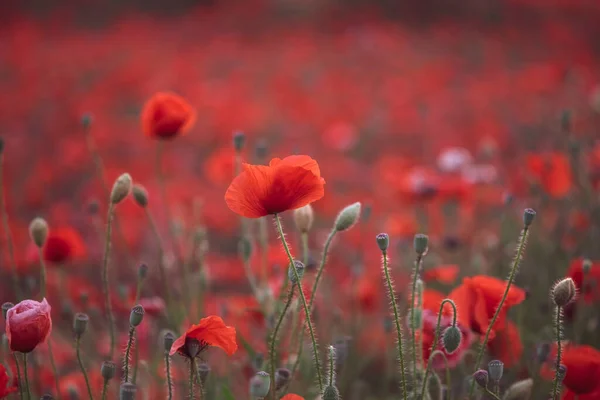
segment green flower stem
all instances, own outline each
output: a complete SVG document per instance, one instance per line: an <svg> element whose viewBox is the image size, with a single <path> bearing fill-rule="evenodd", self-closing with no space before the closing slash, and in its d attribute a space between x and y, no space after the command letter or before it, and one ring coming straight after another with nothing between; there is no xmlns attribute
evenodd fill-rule
<svg viewBox="0 0 600 400"><path fill-rule="evenodd" d="M10 228L5 198L4 177L4 155L2 151L0 151L0 211L2 214L2 223L10 260L12 281L16 296L18 300L22 300L22 295L17 272L17 266L14 249L14 245Z"/></svg>
<svg viewBox="0 0 600 400"><path fill-rule="evenodd" d="M562 345L561 341L562 337L561 332L561 322L562 311L561 307L557 306L556 309L555 329L557 344L557 354L555 368L555 375L553 385L553 400L560 400L560 383L559 371L561 363L562 353Z"/></svg>
<svg viewBox="0 0 600 400"><path fill-rule="evenodd" d="M415 303L416 289L418 277L422 259L423 258L421 254L418 254L415 264L415 269L413 275L412 287L411 294L411 302L410 306L411 332L412 338L411 343L412 351L413 373L413 379L415 379L415 385L418 385L417 378L417 351L416 347L417 343L416 338L416 316Z"/></svg>
<svg viewBox="0 0 600 400"><path fill-rule="evenodd" d="M335 360L335 354L332 346L330 346L329 367L329 381L328 386L334 386L335 370L334 364Z"/></svg>
<svg viewBox="0 0 600 400"><path fill-rule="evenodd" d="M475 371L478 370L488 342L490 333L501 311L517 272L519 264L523 256L529 232L529 228L525 226L518 244L516 256L515 257L510 272L507 284L503 295L500 302L497 307L493 317L488 326L483 341L480 346L475 363ZM468 398L472 398L475 385L475 381L472 379Z"/></svg>
<svg viewBox="0 0 600 400"><path fill-rule="evenodd" d="M401 327L400 318L397 305L396 298L391 278L389 273L387 251L382 251L383 261L383 269L393 311L394 315L394 320L397 336L397 342L398 358L400 365L400 370L401 378L400 382L401 388L403 394L404 400L408 400L407 386L405 374L404 356L402 346L403 341Z"/></svg>
<svg viewBox="0 0 600 400"><path fill-rule="evenodd" d="M110 335L110 351L109 355L111 360L113 359L115 346L116 342L114 322L114 318L110 296L110 290L108 272L110 252L111 250L111 243L112 223L114 212L114 204L110 202L107 215L107 224L104 253L102 275L103 288L105 300L105 304L108 316L108 320Z"/></svg>
<svg viewBox="0 0 600 400"><path fill-rule="evenodd" d="M102 393L101 396L102 400L106 400L106 396L107 392L108 384L109 381L105 379L104 378L103 383Z"/></svg>
<svg viewBox="0 0 600 400"><path fill-rule="evenodd" d="M311 338L313 350L315 366L319 385L319 389L322 393L323 387L323 381L321 371L318 348L314 331L311 319L311 313L304 294L300 277L294 265L294 260L291 254L287 243L284 234L280 218L278 214L274 215L279 235L287 255L298 286L300 298L303 306L307 324Z"/></svg>
<svg viewBox="0 0 600 400"><path fill-rule="evenodd" d="M445 365L446 383L446 388L448 396L447 397L448 400L452 400L451 385L451 377L450 370L447 357L446 356L443 351L437 350L436 350L431 353L429 360L431 363L436 355L440 355L444 360Z"/></svg>
<svg viewBox="0 0 600 400"><path fill-rule="evenodd" d="M130 326L128 338L128 342L126 348L124 360L124 382L129 382L129 369L131 349L133 345L134 338L135 332L135 327L131 326Z"/></svg>
<svg viewBox="0 0 600 400"><path fill-rule="evenodd" d="M51 338L49 337L47 342L48 346L48 350L52 371L53 371L55 387L56 392L56 396L55 396L57 400L60 400L59 379L57 370L53 354L51 342Z"/></svg>
<svg viewBox="0 0 600 400"><path fill-rule="evenodd" d="M22 384L20 369L18 359L16 355L16 353L12 353L15 362L17 377L18 386L20 397L21 400L24 400L24 395L23 391Z"/></svg>
<svg viewBox="0 0 600 400"><path fill-rule="evenodd" d="M133 358L134 356L133 365L133 373L131 382L136 385L138 369L139 353L139 346L135 345L137 346L134 346L134 353ZM133 337L134 342L136 341L137 337L137 333L134 333L134 339Z"/></svg>
<svg viewBox="0 0 600 400"><path fill-rule="evenodd" d="M78 337L77 336L75 344L76 350L76 355L78 363L84 377L89 397L90 400L93 400L93 397L91 388L86 370L81 357L80 350L80 338Z"/></svg>
<svg viewBox="0 0 600 400"><path fill-rule="evenodd" d="M47 278L46 267L43 255L42 248L38 246L38 254L40 262L40 296L42 300L46 297L46 284Z"/></svg>
<svg viewBox="0 0 600 400"><path fill-rule="evenodd" d="M283 309L279 316L277 323L275 326L271 339L270 348L270 376L273 381L271 393L271 399L276 400L275 375L276 351L277 335L282 324L288 309L293 299L294 285L288 292L288 296Z"/></svg>
<svg viewBox="0 0 600 400"><path fill-rule="evenodd" d="M329 247L334 237L338 230L333 229L330 233L325 243L323 252L323 256L313 285L312 290L309 306L310 311L312 312L312 308L313 306L319 282L323 272L326 261L326 256L328 252Z"/></svg>
<svg viewBox="0 0 600 400"><path fill-rule="evenodd" d="M496 400L501 400L500 397L491 391L486 387L484 390L489 396Z"/></svg>
<svg viewBox="0 0 600 400"><path fill-rule="evenodd" d="M301 234L301 238L303 257L303 262L306 267L309 261L309 253L308 232L302 232Z"/></svg>
<svg viewBox="0 0 600 400"><path fill-rule="evenodd" d="M440 333L440 326L443 309L445 304L450 304L453 310L453 319L452 326L456 326L457 311L455 303L449 299L445 299L441 302L438 315L433 343L432 352L429 357L425 371L425 373L421 391L421 398L424 398L426 388L427 384L428 375L430 371L431 365L432 360L436 351L440 351L435 349L437 342L438 344ZM446 358L443 352L439 352L445 357ZM446 362L446 368L448 368L447 365L447 359Z"/></svg>
<svg viewBox="0 0 600 400"><path fill-rule="evenodd" d="M28 376L28 368L27 357L27 353L23 353L24 373L25 386L28 400L31 400L31 394L29 381Z"/></svg>
<svg viewBox="0 0 600 400"><path fill-rule="evenodd" d="M189 371L189 399L192 400L194 399L194 365L195 363L193 359L188 360L190 364Z"/></svg>
<svg viewBox="0 0 600 400"><path fill-rule="evenodd" d="M159 250L159 257L158 264L159 268L160 278L164 285L167 307L170 311L172 306L172 298L165 268L163 259L165 253L163 244L160 233L158 229L155 221L152 215L146 206L144 209L151 229L153 232L157 241L158 246Z"/></svg>
<svg viewBox="0 0 600 400"><path fill-rule="evenodd" d="M173 389L171 373L170 360L170 356L168 351L165 351L165 357L164 355L165 363L166 375L167 385L167 389L168 393L167 400L172 400L173 394Z"/></svg>

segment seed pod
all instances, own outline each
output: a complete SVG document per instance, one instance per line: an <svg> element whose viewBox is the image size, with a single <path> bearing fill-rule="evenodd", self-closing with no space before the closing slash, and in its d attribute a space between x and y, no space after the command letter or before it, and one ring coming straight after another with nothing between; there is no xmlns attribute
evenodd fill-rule
<svg viewBox="0 0 600 400"><path fill-rule="evenodd" d="M116 365L114 362L110 361L104 361L101 366L101 374L104 380L107 381L111 380L115 375L116 371Z"/></svg>
<svg viewBox="0 0 600 400"><path fill-rule="evenodd" d="M116 205L122 201L128 196L131 191L132 185L132 177L127 173L125 173L120 176L116 180L113 185L110 198L111 204Z"/></svg>
<svg viewBox="0 0 600 400"><path fill-rule="evenodd" d="M210 373L211 369L211 367L206 363L200 363L198 366L198 371L200 378L202 384L204 385Z"/></svg>
<svg viewBox="0 0 600 400"><path fill-rule="evenodd" d="M47 222L42 218L37 217L30 224L29 229L29 233L32 240L37 247L41 249L46 242L49 230Z"/></svg>
<svg viewBox="0 0 600 400"><path fill-rule="evenodd" d="M120 385L120 400L134 400L136 395L137 389L136 385L127 382Z"/></svg>
<svg viewBox="0 0 600 400"><path fill-rule="evenodd" d="M477 370L473 375L473 378L478 385L483 388L486 388L488 384L489 380L489 375L487 371L485 370L479 369L481 370Z"/></svg>
<svg viewBox="0 0 600 400"><path fill-rule="evenodd" d="M172 331L167 331L163 333L163 343L164 349L167 353L168 352L170 351L174 341L175 341L175 336Z"/></svg>
<svg viewBox="0 0 600 400"><path fill-rule="evenodd" d="M452 325L445 329L442 336L442 341L443 347L447 354L451 354L455 352L460 346L462 339L462 335L461 331L457 327Z"/></svg>
<svg viewBox="0 0 600 400"><path fill-rule="evenodd" d="M529 208L528 208L524 210L523 221L525 227L529 227L533 221L536 215L536 213L533 209Z"/></svg>
<svg viewBox="0 0 600 400"><path fill-rule="evenodd" d="M249 393L251 397L255 397L260 398L266 397L269 392L270 388L270 377L268 373L263 371L258 371L255 375L250 381Z"/></svg>
<svg viewBox="0 0 600 400"><path fill-rule="evenodd" d="M302 279L302 278L304 274L305 267L303 263L302 262L298 260L294 260L294 264L293 265L289 265L288 270L288 277L290 281L293 285L297 283L296 274L294 273L294 269L295 269L299 278Z"/></svg>
<svg viewBox="0 0 600 400"><path fill-rule="evenodd" d="M136 327L140 325L143 319L145 311L142 305L137 305L132 308L130 315L130 325L134 327Z"/></svg>
<svg viewBox="0 0 600 400"><path fill-rule="evenodd" d="M385 253L387 250L389 246L389 237L387 233L381 233L376 236L376 238L377 244L381 251Z"/></svg>
<svg viewBox="0 0 600 400"><path fill-rule="evenodd" d="M78 313L74 315L73 330L74 332L77 337L81 337L85 332L87 329L88 324L89 320L89 316L87 314L83 313Z"/></svg>
<svg viewBox="0 0 600 400"><path fill-rule="evenodd" d="M428 247L428 236L424 234L416 234L414 237L414 249L416 253L420 255L424 255L427 251Z"/></svg>
<svg viewBox="0 0 600 400"><path fill-rule="evenodd" d="M503 372L504 364L502 361L498 360L493 360L488 363L488 369L489 377L492 381L496 382L500 381L503 375Z"/></svg>

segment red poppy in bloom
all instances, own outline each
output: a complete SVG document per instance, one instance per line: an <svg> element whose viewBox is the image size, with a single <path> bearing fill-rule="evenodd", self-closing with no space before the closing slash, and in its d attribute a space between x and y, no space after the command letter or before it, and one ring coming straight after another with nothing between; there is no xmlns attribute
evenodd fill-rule
<svg viewBox="0 0 600 400"><path fill-rule="evenodd" d="M561 359L561 363L568 369L562 384L573 394L581 396L584 399L596 399L600 398L591 395L600 396L600 380L597 379L600 377L600 351L588 345L568 345L563 348ZM553 379L554 375L554 361L557 354L555 345L553 351L547 362L542 366L541 375L548 379Z"/></svg>
<svg viewBox="0 0 600 400"><path fill-rule="evenodd" d="M236 334L235 328L225 325L222 319L217 316L210 316L202 319L198 325L192 325L184 334L174 341L169 354L173 355L177 352L184 356L193 358L200 354L200 352L209 346L221 347L228 355L232 355L237 351Z"/></svg>
<svg viewBox="0 0 600 400"><path fill-rule="evenodd" d="M303 400L305 399L301 396L294 394L288 394L281 398L281 400Z"/></svg>
<svg viewBox="0 0 600 400"><path fill-rule="evenodd" d="M459 271L458 265L442 265L437 267L425 270L423 273L423 280L426 282L438 282L446 284L452 284L456 279L458 275Z"/></svg>
<svg viewBox="0 0 600 400"><path fill-rule="evenodd" d="M521 358L523 351L523 346L518 328L514 323L508 321L504 330L497 330L494 338L488 342L488 349L493 358L503 361L506 368L509 368L518 363Z"/></svg>
<svg viewBox="0 0 600 400"><path fill-rule="evenodd" d="M78 232L72 228L66 227L67 228L51 229L43 249L43 256L45 260L51 263L62 264L84 256L86 252L83 240Z"/></svg>
<svg viewBox="0 0 600 400"><path fill-rule="evenodd" d="M11 383L9 386L10 379L4 366L4 365L0 364L0 399L7 398L10 394L14 393L18 390L18 386Z"/></svg>
<svg viewBox="0 0 600 400"><path fill-rule="evenodd" d="M32 300L24 300L8 310L6 317L6 333L9 343L10 349L15 352L28 353L32 351L41 343L45 342L52 330L52 322L50 313L51 308L44 297L43 302L39 302Z"/></svg>
<svg viewBox="0 0 600 400"><path fill-rule="evenodd" d="M168 92L159 92L150 98L146 103L142 111L142 127L145 135L152 138L165 139L169 139L185 133L191 128L195 121L195 112L191 105L184 99L178 95Z"/></svg>
<svg viewBox="0 0 600 400"><path fill-rule="evenodd" d="M322 198L324 194L324 180L320 175L318 163L309 156L301 155L287 157L283 159L275 158L270 162L269 166L243 164L243 171L231 183L225 195L225 200L228 206L233 212L248 218L257 218L299 208Z"/></svg>

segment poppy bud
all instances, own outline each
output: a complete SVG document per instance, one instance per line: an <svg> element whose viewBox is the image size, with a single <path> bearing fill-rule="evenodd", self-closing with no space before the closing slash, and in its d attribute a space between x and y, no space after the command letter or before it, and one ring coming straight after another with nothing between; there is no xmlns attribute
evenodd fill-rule
<svg viewBox="0 0 600 400"><path fill-rule="evenodd" d="M523 222L525 227L529 227L533 221L536 215L536 213L533 209L529 208L528 208L524 210L523 218Z"/></svg>
<svg viewBox="0 0 600 400"><path fill-rule="evenodd" d="M503 375L503 372L504 364L502 361L498 360L493 360L488 363L488 369L489 377L492 381L496 382L500 381Z"/></svg>
<svg viewBox="0 0 600 400"><path fill-rule="evenodd" d="M117 178L113 185L110 198L111 204L116 205L122 201L128 196L131 191L132 183L132 179L129 173L124 173Z"/></svg>
<svg viewBox="0 0 600 400"><path fill-rule="evenodd" d="M38 248L42 248L46 242L49 230L47 222L42 218L35 218L30 224L29 229L29 233L31 238L34 243Z"/></svg>
<svg viewBox="0 0 600 400"><path fill-rule="evenodd" d="M443 347L447 354L451 354L455 352L460 346L462 339L462 334L460 330L456 326L452 325L444 330L442 337L442 341Z"/></svg>
<svg viewBox="0 0 600 400"><path fill-rule="evenodd" d="M582 263L582 270L584 275L587 275L590 271L592 267L593 264L591 260L589 259L584 259Z"/></svg>
<svg viewBox="0 0 600 400"><path fill-rule="evenodd" d="M245 237L242 237L239 242L238 245L238 251L240 256L243 261L249 261L252 254L252 245L250 241L250 240Z"/></svg>
<svg viewBox="0 0 600 400"><path fill-rule="evenodd" d="M166 331L163 335L163 343L164 349L166 352L170 352L172 346L174 341L175 341L175 335L170 331Z"/></svg>
<svg viewBox="0 0 600 400"><path fill-rule="evenodd" d="M340 399L340 395L338 389L334 386L329 386L329 385L325 387L325 388L322 395L322 400L338 400Z"/></svg>
<svg viewBox="0 0 600 400"><path fill-rule="evenodd" d="M8 310L14 307L14 304L10 302L6 302L2 304L2 311L4 319L6 319Z"/></svg>
<svg viewBox="0 0 600 400"><path fill-rule="evenodd" d="M285 368L278 368L275 373L275 380L276 390L280 390L282 388L287 385L290 380L291 376L291 372L289 369Z"/></svg>
<svg viewBox="0 0 600 400"><path fill-rule="evenodd" d="M296 227L300 232L305 233L309 232L312 226L314 218L314 214L312 206L308 204L295 210L293 214Z"/></svg>
<svg viewBox="0 0 600 400"><path fill-rule="evenodd" d="M255 375L250 381L249 393L251 397L255 397L260 398L266 397L269 392L270 386L270 377L268 373L263 371L258 371Z"/></svg>
<svg viewBox="0 0 600 400"><path fill-rule="evenodd" d="M414 249L416 253L420 255L424 255L427 251L428 247L428 236L424 234L416 234L414 237Z"/></svg>
<svg viewBox="0 0 600 400"><path fill-rule="evenodd" d="M142 186L138 184L134 184L132 189L132 193L134 201L141 207L144 208L148 205L148 193L146 189Z"/></svg>
<svg viewBox="0 0 600 400"><path fill-rule="evenodd" d="M101 366L101 374L104 380L107 381L111 380L115 375L116 369L116 365L114 362L110 361L104 361Z"/></svg>
<svg viewBox="0 0 600 400"><path fill-rule="evenodd" d="M144 313L145 313L144 309L141 305L137 305L132 308L130 315L130 319L129 319L131 327L136 327L140 325L143 319Z"/></svg>
<svg viewBox="0 0 600 400"><path fill-rule="evenodd" d="M294 260L294 264L289 266L288 269L288 278L292 284L297 284L296 275L294 272L294 268L295 269L299 278L302 279L304 274L305 268L304 264L300 261L298 260Z"/></svg>
<svg viewBox="0 0 600 400"><path fill-rule="evenodd" d="M235 132L233 136L233 142L234 148L236 152L240 152L243 148L246 140L246 135L242 132Z"/></svg>
<svg viewBox="0 0 600 400"><path fill-rule="evenodd" d="M41 303L33 300L24 300L8 310L6 314L6 332L8 339L10 349L14 352L28 353L34 350L39 344L44 343L50 334L52 329L51 312L51 308L46 299L44 298Z"/></svg>
<svg viewBox="0 0 600 400"><path fill-rule="evenodd" d="M356 202L344 208L338 215L336 219L334 224L335 230L339 232L344 231L349 229L357 222L360 215L361 207L361 202Z"/></svg>
<svg viewBox="0 0 600 400"><path fill-rule="evenodd" d="M528 400L531 396L533 385L533 378L529 378L514 383L506 390L504 395L503 400Z"/></svg>
<svg viewBox="0 0 600 400"><path fill-rule="evenodd" d="M82 115L81 119L81 123L84 128L89 128L93 122L93 115L90 113L86 113Z"/></svg>
<svg viewBox="0 0 600 400"><path fill-rule="evenodd" d="M120 387L120 395L119 399L122 400L134 400L137 390L137 386L131 383L127 382L126 383L122 383Z"/></svg>
<svg viewBox="0 0 600 400"><path fill-rule="evenodd" d="M144 280L147 276L148 271L148 267L147 264L143 263L138 267L138 277L140 280Z"/></svg>
<svg viewBox="0 0 600 400"><path fill-rule="evenodd" d="M478 385L483 388L487 388L489 380L489 376L487 371L485 370L479 369L481 370L477 370L473 375L473 378Z"/></svg>
<svg viewBox="0 0 600 400"><path fill-rule="evenodd" d="M205 384L209 374L210 374L211 368L207 363L200 363L197 367L201 382L203 385Z"/></svg>
<svg viewBox="0 0 600 400"><path fill-rule="evenodd" d="M380 249L383 253L387 252L387 250L389 246L389 237L387 233L381 233L376 236L376 240L378 245Z"/></svg>
<svg viewBox="0 0 600 400"><path fill-rule="evenodd" d="M575 296L576 292L576 287L574 282L572 278L566 278L561 280L553 287L552 292L552 297L555 304L559 307L564 307L568 305L572 301Z"/></svg>
<svg viewBox="0 0 600 400"><path fill-rule="evenodd" d="M410 326L417 330L422 328L422 310L418 308L412 308L414 309L411 311L410 320ZM413 317L414 319L414 327L413 324Z"/></svg>
<svg viewBox="0 0 600 400"><path fill-rule="evenodd" d="M54 398L51 394L47 393L43 395L42 395L40 399L41 400L54 400Z"/></svg>
<svg viewBox="0 0 600 400"><path fill-rule="evenodd" d="M89 316L87 314L83 313L78 313L74 315L73 330L74 332L77 337L81 337L85 332L87 329L88 324L89 320Z"/></svg>

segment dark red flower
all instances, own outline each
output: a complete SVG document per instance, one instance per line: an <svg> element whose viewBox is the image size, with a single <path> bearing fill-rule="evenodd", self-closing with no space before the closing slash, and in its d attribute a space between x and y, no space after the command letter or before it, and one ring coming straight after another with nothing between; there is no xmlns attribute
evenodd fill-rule
<svg viewBox="0 0 600 400"><path fill-rule="evenodd" d="M585 399L598 399L590 395L594 394L600 394L600 363L600 351L588 345L573 345L567 344L563 349L561 358L561 362L567 369L563 384L569 391L577 395L586 395ZM547 379L553 379L554 375L554 361L557 353L555 345L553 351L547 362L542 366L541 375Z"/></svg>
<svg viewBox="0 0 600 400"><path fill-rule="evenodd" d="M43 256L45 260L51 263L63 264L84 256L86 252L86 247L79 233L74 229L66 226L65 228L53 229L50 232L43 249Z"/></svg>
<svg viewBox="0 0 600 400"><path fill-rule="evenodd" d="M257 218L302 207L323 197L325 180L320 176L320 170L317 162L308 156L300 155L296 156L290 156L283 159L275 158L270 162L269 166L243 164L243 172L234 179L227 190L225 200L229 208L234 212L248 218Z"/></svg>
<svg viewBox="0 0 600 400"><path fill-rule="evenodd" d="M237 351L236 332L235 327L226 326L221 318L217 316L210 316L202 319L198 325L192 325L184 334L174 341L170 351L170 355L177 353L187 357L195 357L208 346L221 347L228 355L232 355ZM190 354L190 347L194 347L194 354Z"/></svg>
<svg viewBox="0 0 600 400"><path fill-rule="evenodd" d="M52 330L51 307L44 298L43 301L39 302L32 300L24 300L8 310L6 317L6 333L9 343L10 349L15 352L28 353L32 351L41 343L45 342Z"/></svg>
<svg viewBox="0 0 600 400"><path fill-rule="evenodd" d="M146 136L153 138L164 139L169 139L185 133L191 128L195 121L195 112L191 105L184 99L178 95L168 92L159 92L150 98L146 103L143 109L141 118L143 130Z"/></svg>
<svg viewBox="0 0 600 400"><path fill-rule="evenodd" d="M4 365L0 364L0 399L7 398L10 394L14 393L18 390L18 386L15 384L10 382L10 379L4 366Z"/></svg>

